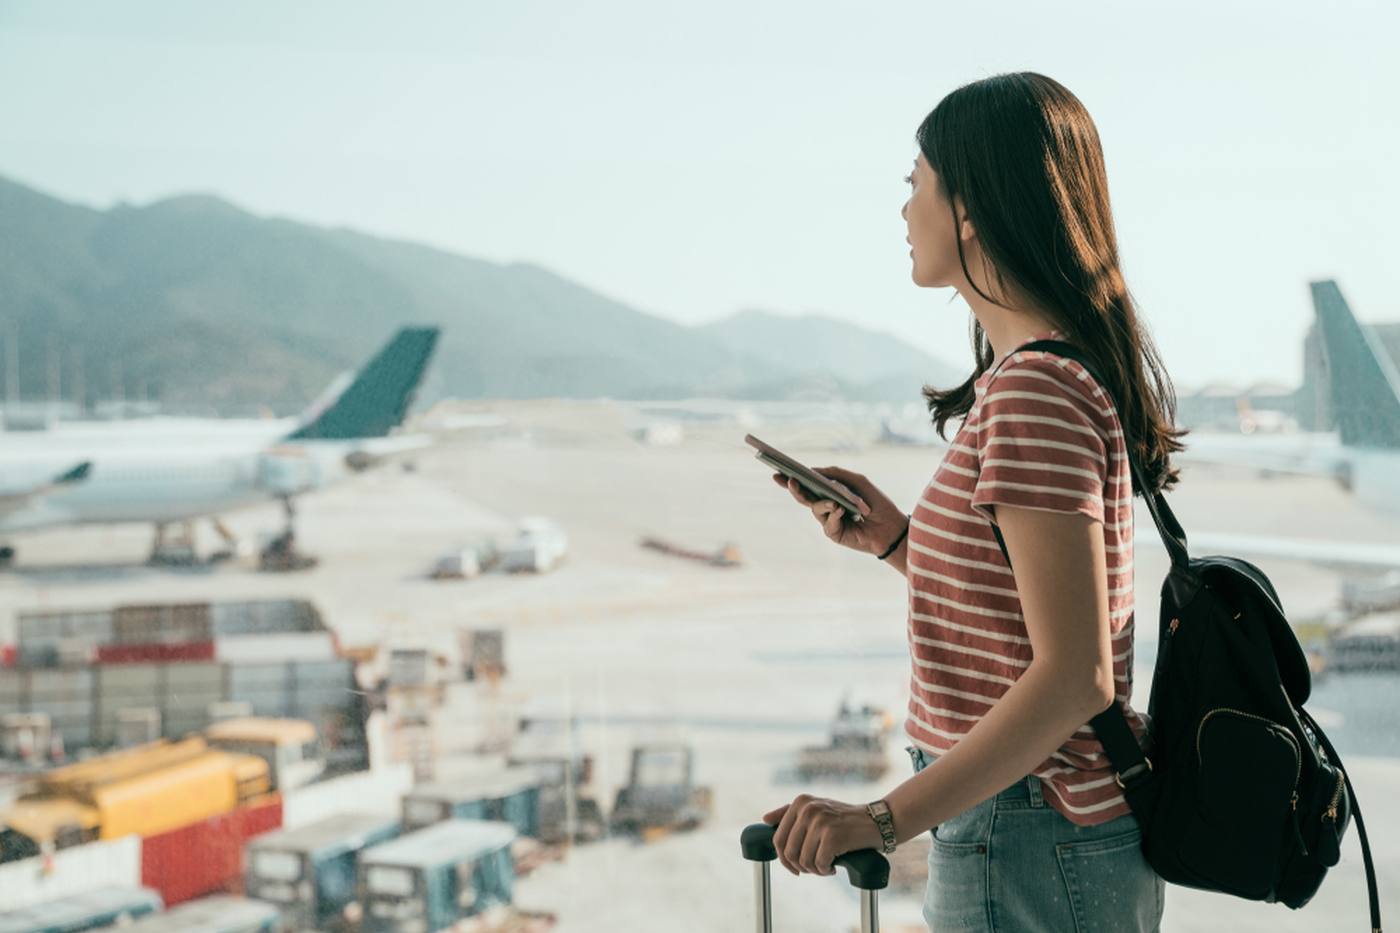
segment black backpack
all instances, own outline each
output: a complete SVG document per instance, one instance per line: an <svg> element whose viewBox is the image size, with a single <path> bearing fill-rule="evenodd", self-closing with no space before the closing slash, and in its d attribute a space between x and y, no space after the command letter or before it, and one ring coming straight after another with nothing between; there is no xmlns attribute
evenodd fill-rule
<svg viewBox="0 0 1400 933"><path fill-rule="evenodd" d="M1356 796L1335 748L1302 705L1309 699L1312 672L1267 576L1249 561L1227 556L1188 557L1186 536L1160 491L1149 494L1130 447L1130 466L1172 562L1162 589L1158 650L1149 699L1147 749L1140 748L1117 702L1090 720L1116 771L1115 777L1141 827L1143 853L1155 872L1171 883L1299 908L1307 904L1340 856L1340 844L1353 815L1356 820L1366 870L1372 930L1381 933L1379 899L1370 849ZM1037 340L1017 350L1045 350L1077 361L1098 378L1078 348L1059 340ZM992 528L1010 565L999 527Z"/></svg>

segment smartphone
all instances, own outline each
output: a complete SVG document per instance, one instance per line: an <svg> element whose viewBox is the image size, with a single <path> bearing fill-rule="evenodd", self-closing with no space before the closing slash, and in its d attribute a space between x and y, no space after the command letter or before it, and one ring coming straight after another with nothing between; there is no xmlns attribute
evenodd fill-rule
<svg viewBox="0 0 1400 933"><path fill-rule="evenodd" d="M805 489L818 498L829 500L840 506L857 522L863 521L863 516L851 490L844 486L816 472L749 433L744 440L757 450L756 458L778 472L795 480Z"/></svg>

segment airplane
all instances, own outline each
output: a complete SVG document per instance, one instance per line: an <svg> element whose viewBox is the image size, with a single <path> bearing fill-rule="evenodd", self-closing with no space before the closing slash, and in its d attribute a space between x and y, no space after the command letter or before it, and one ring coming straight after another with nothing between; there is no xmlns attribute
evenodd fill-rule
<svg viewBox="0 0 1400 933"><path fill-rule="evenodd" d="M389 436L403 421L436 346L438 328L404 328L349 381L338 379L300 418L240 424L224 431L206 424L181 427L179 418L154 431L149 425L132 430L66 431L59 429L8 436L0 460L0 534L10 535L39 529L88 524L151 522L157 527L152 557L158 561L167 526L178 522L189 536L190 522L203 517L215 518L215 528L232 544L236 543L217 521L218 513L274 498L283 502L288 524L282 538L290 543L294 496L332 484L393 454L426 446L426 437ZM0 547L0 562L13 561L16 549L8 543Z"/></svg>
<svg viewBox="0 0 1400 933"><path fill-rule="evenodd" d="M1174 456L1186 461L1252 466L1268 472L1332 478L1364 505L1381 512L1400 515L1400 373L1376 335L1356 319L1334 279L1309 282L1322 341L1336 431L1248 437L1186 436L1186 450ZM1257 536L1224 532L1200 532L1187 535L1193 549L1299 561L1345 570L1400 571L1400 545ZM1154 542L1155 532L1138 536L1138 541Z"/></svg>

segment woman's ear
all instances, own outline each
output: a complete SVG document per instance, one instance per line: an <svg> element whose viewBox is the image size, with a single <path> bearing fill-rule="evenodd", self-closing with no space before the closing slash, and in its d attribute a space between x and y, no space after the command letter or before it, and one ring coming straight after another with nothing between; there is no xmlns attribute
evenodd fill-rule
<svg viewBox="0 0 1400 933"><path fill-rule="evenodd" d="M958 237L966 243L976 239L976 231L968 215L961 197L954 197L954 211L958 221Z"/></svg>

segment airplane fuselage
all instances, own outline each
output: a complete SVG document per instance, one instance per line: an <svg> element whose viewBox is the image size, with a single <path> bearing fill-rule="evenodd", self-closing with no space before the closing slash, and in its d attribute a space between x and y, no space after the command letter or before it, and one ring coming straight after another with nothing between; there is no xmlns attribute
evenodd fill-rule
<svg viewBox="0 0 1400 933"><path fill-rule="evenodd" d="M92 464L84 481L63 486L0 513L0 534L64 525L133 522L174 522L202 517L281 496L298 494L318 487L343 475L347 444L316 442L256 448L211 439L209 449L193 452L148 447L138 451L111 449L104 451L38 451L0 456L0 489L38 485L82 460Z"/></svg>

